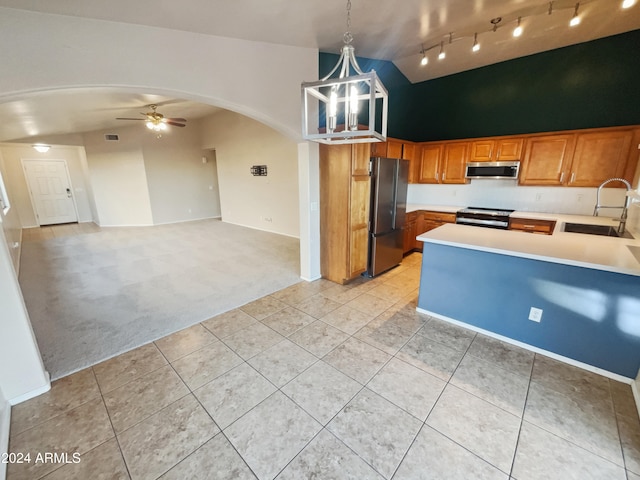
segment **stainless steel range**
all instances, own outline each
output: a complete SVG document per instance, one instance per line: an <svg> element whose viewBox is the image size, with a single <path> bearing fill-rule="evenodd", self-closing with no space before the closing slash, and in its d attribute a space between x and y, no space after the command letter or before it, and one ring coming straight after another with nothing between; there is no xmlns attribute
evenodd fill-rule
<svg viewBox="0 0 640 480"><path fill-rule="evenodd" d="M515 210L486 208L480 207L470 207L460 210L456 214L456 223L461 224L484 227L502 229L508 229L509 223L509 215Z"/></svg>

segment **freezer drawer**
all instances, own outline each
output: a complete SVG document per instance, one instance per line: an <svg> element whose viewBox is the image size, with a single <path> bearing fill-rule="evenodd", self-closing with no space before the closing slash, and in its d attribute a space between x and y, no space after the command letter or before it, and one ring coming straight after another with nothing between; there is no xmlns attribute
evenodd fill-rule
<svg viewBox="0 0 640 480"><path fill-rule="evenodd" d="M367 276L373 277L382 273L396 266L401 263L403 256L403 229L398 229L382 235L369 234L369 258L367 268Z"/></svg>

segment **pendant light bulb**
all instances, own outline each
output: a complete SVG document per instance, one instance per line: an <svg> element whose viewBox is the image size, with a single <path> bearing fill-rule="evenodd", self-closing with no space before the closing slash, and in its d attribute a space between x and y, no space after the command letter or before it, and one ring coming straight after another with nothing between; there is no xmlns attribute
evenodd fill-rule
<svg viewBox="0 0 640 480"><path fill-rule="evenodd" d="M422 44L422 48L421 52L423 56L422 57L421 62L420 62L422 66L426 66L428 63L428 59L426 56L426 52L424 48L424 44Z"/></svg>
<svg viewBox="0 0 640 480"><path fill-rule="evenodd" d="M578 3L580 2L576 3L574 14L569 23L570 26L573 27L579 25L581 20L579 15L578 14L580 3Z"/></svg>
<svg viewBox="0 0 640 480"><path fill-rule="evenodd" d="M625 9L632 7L636 2L636 0L624 0L622 4L622 8Z"/></svg>
<svg viewBox="0 0 640 480"><path fill-rule="evenodd" d="M523 31L523 29L521 25L521 17L518 17L517 26L514 30L513 32L513 36L515 37L519 37L522 35Z"/></svg>
<svg viewBox="0 0 640 480"><path fill-rule="evenodd" d="M472 47L472 51L475 52L479 51L480 49L480 45L478 42L477 37L477 33L475 33L474 36L474 42Z"/></svg>
<svg viewBox="0 0 640 480"><path fill-rule="evenodd" d="M446 55L444 51L444 42L441 42L439 56L438 54L438 59L441 60L445 59Z"/></svg>

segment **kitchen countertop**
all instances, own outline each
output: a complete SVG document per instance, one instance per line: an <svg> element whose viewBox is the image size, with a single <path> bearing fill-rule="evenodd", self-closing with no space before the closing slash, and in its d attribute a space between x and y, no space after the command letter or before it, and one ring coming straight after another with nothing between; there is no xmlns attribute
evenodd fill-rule
<svg viewBox="0 0 640 480"><path fill-rule="evenodd" d="M406 209L406 213L410 213L416 211L422 210L433 211L448 213L455 213L460 210L466 207L454 206L444 206L440 205L436 206L432 205L414 204L407 204Z"/></svg>
<svg viewBox="0 0 640 480"><path fill-rule="evenodd" d="M416 237L420 241L447 245L476 250L582 267L640 276L640 232L630 232L635 238L630 239L564 232L564 224L569 222L617 226L617 220L606 217L526 212L515 211L510 217L537 219L556 220L556 225L552 235L543 235L511 230L503 230L456 224L446 224ZM421 208L415 210L427 209L454 212L462 207L451 207L457 210L444 210L440 207Z"/></svg>

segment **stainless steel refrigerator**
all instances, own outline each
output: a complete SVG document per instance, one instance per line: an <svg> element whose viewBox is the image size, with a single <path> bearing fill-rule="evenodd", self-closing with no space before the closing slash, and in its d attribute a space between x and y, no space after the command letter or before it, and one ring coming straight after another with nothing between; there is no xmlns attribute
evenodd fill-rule
<svg viewBox="0 0 640 480"><path fill-rule="evenodd" d="M373 277L384 272L397 265L403 260L403 233L405 222L409 161L407 160L373 157L371 161L371 196L369 230L369 244L367 269L366 276Z"/></svg>

